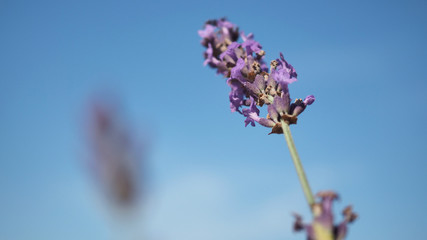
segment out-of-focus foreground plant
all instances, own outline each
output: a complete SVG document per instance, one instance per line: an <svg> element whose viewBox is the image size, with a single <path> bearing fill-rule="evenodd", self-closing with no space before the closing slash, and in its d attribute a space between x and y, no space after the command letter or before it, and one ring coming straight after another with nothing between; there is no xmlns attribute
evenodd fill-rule
<svg viewBox="0 0 427 240"><path fill-rule="evenodd" d="M204 28L198 32L202 39L201 44L207 49L204 53L204 64L216 69L218 73L227 78L227 83L231 88L229 96L231 111L239 113L245 117L245 125L255 126L255 122L265 127L271 128L270 134L284 134L285 138L305 195L313 216L313 223L304 225L300 216L295 214L296 220L294 227L295 231L306 230L308 240L339 240L345 238L347 231L347 223L353 222L357 217L350 206L343 210L344 220L336 226L334 223L332 209L332 202L338 198L336 193L329 191L324 191L317 194L321 202L316 202L311 190L295 146L290 130L289 125L297 123L298 117L305 109L315 101L315 97L311 94L304 99L296 99L291 103L288 85L297 81L297 74L294 68L285 60L281 52L279 58L271 61L269 68L264 59L266 54L261 45L253 39L253 34L246 35L242 32L239 32L239 28L225 19L208 20L204 25ZM260 112L258 108L267 105L268 114L264 117L260 117ZM240 36L244 42L238 43Z"/></svg>
<svg viewBox="0 0 427 240"><path fill-rule="evenodd" d="M137 151L136 143L133 135L126 123L124 118L120 112L117 104L113 104L103 100L97 100L91 104L88 118L89 122L88 130L91 148L93 156L90 160L90 164L93 175L102 190L111 202L113 207L117 207L117 209L133 209L137 204L138 200L140 200L142 187L141 183L143 179L141 151Z"/></svg>

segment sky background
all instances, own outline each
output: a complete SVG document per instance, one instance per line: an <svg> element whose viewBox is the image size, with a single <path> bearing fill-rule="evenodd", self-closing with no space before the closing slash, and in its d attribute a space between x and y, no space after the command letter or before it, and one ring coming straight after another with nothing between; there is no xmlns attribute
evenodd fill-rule
<svg viewBox="0 0 427 240"><path fill-rule="evenodd" d="M243 1L239 2L223 1L9 1L1 0L0 8L0 239L122 239L203 240L305 239L304 233L292 233L292 212L301 213L307 221L310 217L283 135L267 135L269 129L260 126L244 128L243 116L230 112L228 100L229 88L222 77L204 65L198 32L205 20L226 16L247 33L252 32L265 50L267 61L275 59L281 51L298 72L298 81L290 85L291 98L301 98L314 93L317 101L307 109L291 129L313 191L332 189L340 194L342 200L334 206L337 214L350 203L361 216L350 228L348 239L425 239L427 223L427 130L425 126L427 97L427 1ZM126 224L114 215L93 182L85 163L89 155L85 121L90 100L100 92L110 92L119 100L135 138L148 140L148 178L145 203Z"/></svg>

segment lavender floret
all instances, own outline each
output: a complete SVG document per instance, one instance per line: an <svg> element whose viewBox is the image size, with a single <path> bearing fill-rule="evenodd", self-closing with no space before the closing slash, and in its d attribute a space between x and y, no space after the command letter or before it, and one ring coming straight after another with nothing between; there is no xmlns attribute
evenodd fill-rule
<svg viewBox="0 0 427 240"><path fill-rule="evenodd" d="M230 108L232 112L237 112L241 113L242 112L238 109L243 105L244 101L244 88L242 84L236 79L230 78L227 82L231 89L229 96L230 104Z"/></svg>
<svg viewBox="0 0 427 240"><path fill-rule="evenodd" d="M255 121L259 121L259 112L260 112L257 108L255 102L255 100L251 97L250 99L251 103L249 108L243 109L243 111L242 111L244 116L247 117L245 121L245 128L250 122L251 126L255 126Z"/></svg>
<svg viewBox="0 0 427 240"><path fill-rule="evenodd" d="M253 55L251 54L255 53L259 54L261 52L262 46L256 41L252 39L248 39L243 42L242 47L245 48L246 51L248 55Z"/></svg>

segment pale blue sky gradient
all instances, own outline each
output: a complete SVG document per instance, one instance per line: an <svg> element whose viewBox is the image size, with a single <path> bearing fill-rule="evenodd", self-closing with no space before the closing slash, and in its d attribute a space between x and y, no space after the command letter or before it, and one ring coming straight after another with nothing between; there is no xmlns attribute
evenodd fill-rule
<svg viewBox="0 0 427 240"><path fill-rule="evenodd" d="M160 1L138 1L0 1L0 239L113 239L114 229L107 207L91 182L84 165L87 154L84 121L88 103L93 95L106 89L119 97L136 136L151 139L149 197L142 225L136 228L150 239L178 240L243 239L304 239L304 234L293 234L291 230L292 212L300 212L309 220L309 214L283 136L267 136L269 129L258 126L245 128L242 116L230 113L228 99L229 86L213 70L203 66L202 49L197 31L207 19L226 16L247 33L252 32L267 52L266 60L277 58L280 50L297 71L300 80L290 85L291 98L301 98L314 93L317 101L301 115L297 125L291 128L296 144L314 191L333 189L340 193L342 201L335 205L337 213L348 204L352 204L361 217L350 229L349 239L425 239L427 223L427 129L424 124L427 120L427 1L277 1L262 3L258 1Z"/></svg>

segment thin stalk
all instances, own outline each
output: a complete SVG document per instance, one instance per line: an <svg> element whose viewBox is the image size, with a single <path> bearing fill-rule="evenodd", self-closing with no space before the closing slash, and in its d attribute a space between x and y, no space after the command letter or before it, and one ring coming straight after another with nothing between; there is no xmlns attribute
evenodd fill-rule
<svg viewBox="0 0 427 240"><path fill-rule="evenodd" d="M281 122L283 131L291 156L297 172L298 177L302 187L307 201L309 205L311 210L314 203L315 203L314 198L312 193L306 176L298 154L295 145L290 131L289 124L282 120Z"/></svg>

